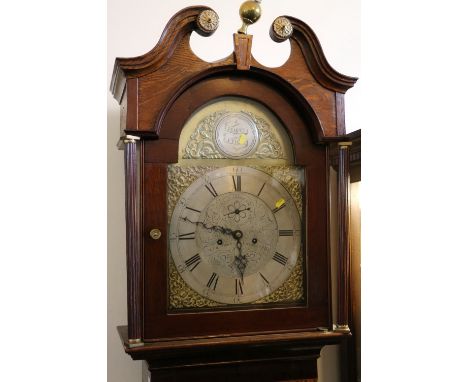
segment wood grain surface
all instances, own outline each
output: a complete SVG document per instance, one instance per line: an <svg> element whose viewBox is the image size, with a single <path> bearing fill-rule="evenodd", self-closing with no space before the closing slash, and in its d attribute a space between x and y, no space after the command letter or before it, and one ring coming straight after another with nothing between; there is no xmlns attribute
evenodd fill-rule
<svg viewBox="0 0 468 382"><path fill-rule="evenodd" d="M119 329L125 349L133 358L146 360L151 375L155 381L192 380L206 380L215 375L227 380L246 380L255 373L257 381L290 380L315 380L317 376L316 362L322 347L328 344L340 344L349 339L349 334L317 331L319 327L332 328L329 241L329 184L328 175L333 142L346 140L344 94L358 80L339 73L329 65L316 34L300 20L286 16L295 28L290 38L291 52L289 59L281 67L269 68L262 65L250 53L252 37L234 39L233 51L228 57L208 64L195 55L190 48L190 36L194 31L206 36L210 34L197 29L197 16L208 7L196 6L184 9L174 15L167 25L157 45L149 52L138 57L116 59L110 90L122 108L122 134L136 135L142 139L141 144L125 144L128 303L128 327ZM295 165L303 166L305 173L305 223L304 254L306 261L306 301L302 304L232 309L228 308L191 312L170 312L168 308L167 178L167 164L176 163L180 132L185 122L197 109L223 95L245 97L261 103L273 112L286 128L293 146ZM338 324L348 323L349 301L349 245L348 208L349 154L347 149L338 155L339 175L339 251L340 255ZM162 235L159 240L152 239L148 233L154 228L161 229ZM141 346L135 347L131 340L142 339Z"/></svg>

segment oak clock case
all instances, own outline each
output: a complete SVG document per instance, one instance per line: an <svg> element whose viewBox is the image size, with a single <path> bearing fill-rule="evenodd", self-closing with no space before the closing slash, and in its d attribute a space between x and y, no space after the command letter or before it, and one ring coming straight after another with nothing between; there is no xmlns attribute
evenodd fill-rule
<svg viewBox="0 0 468 382"><path fill-rule="evenodd" d="M274 114L259 103L239 97L222 97L204 106L192 115L183 128L179 145L179 162L169 167L168 185L169 237L169 305L171 309L214 307L231 308L247 308L253 304L296 304L304 302L304 264L302 254L302 204L303 170L292 163L292 147L286 131Z"/></svg>
<svg viewBox="0 0 468 382"><path fill-rule="evenodd" d="M327 193L326 148L313 144L313 136L307 128L308 121L300 110L290 102L286 94L265 81L228 71L195 84L177 98L166 112L161 128L176 138L168 151L169 139L144 140L143 151L142 197L144 265L143 332L145 342L157 341L163 338L179 338L248 333L277 332L330 326L329 285L327 243ZM156 227L162 231L161 239L155 240L147 234Z"/></svg>
<svg viewBox="0 0 468 382"><path fill-rule="evenodd" d="M250 53L252 36L246 33L246 26L234 36L234 53L223 60L208 63L195 56L190 47L190 36L193 31L209 37L217 28L217 14L209 8L199 6L183 9L171 19L156 47L143 56L117 60L110 89L121 105L122 145L125 151L127 241L128 329L124 342L134 358L141 355L133 346L149 352L172 341L207 341L212 338L234 339L260 335L276 335L293 342L306 337L321 345L342 338L332 330L334 321L347 333L347 187L347 142L340 145L339 225L343 228L337 240L339 252L338 318L334 320L331 313L329 185L329 149L344 137L344 93L357 81L333 70L326 60L317 38L308 25L294 18L278 17L273 24L271 35L275 41L289 40L292 55L281 68L268 68L257 62ZM326 329L332 335L319 334Z"/></svg>

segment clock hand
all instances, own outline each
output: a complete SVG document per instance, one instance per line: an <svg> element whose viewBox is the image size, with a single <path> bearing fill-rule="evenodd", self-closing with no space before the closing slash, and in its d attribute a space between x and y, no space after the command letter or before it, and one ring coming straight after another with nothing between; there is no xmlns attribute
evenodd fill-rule
<svg viewBox="0 0 468 382"><path fill-rule="evenodd" d="M241 277L241 280L243 284L243 277L247 264L247 260L245 256L246 255L242 255L242 244L240 240L242 237L242 232L240 231L235 231L233 236L236 240L236 246L239 251L239 255L235 257L234 263Z"/></svg>
<svg viewBox="0 0 468 382"><path fill-rule="evenodd" d="M200 221L192 221L186 217L183 217L182 220L187 221L193 224L200 225L204 228L208 230L214 230L222 233L225 234L233 236L236 231L232 231L231 229L220 226L215 225L211 226L209 226L205 223Z"/></svg>
<svg viewBox="0 0 468 382"><path fill-rule="evenodd" d="M231 229L220 226L215 225L213 226L209 226L205 223L200 221L192 221L186 217L183 217L182 220L187 221L193 224L200 225L206 229L211 230L215 230L224 234L231 235L236 241L236 246L239 251L239 255L235 257L234 263L240 274L243 283L243 277L245 269L247 265L247 261L246 257L242 253L242 246L241 239L243 235L242 231L238 230L233 231Z"/></svg>
<svg viewBox="0 0 468 382"><path fill-rule="evenodd" d="M224 215L225 216L230 215L236 213L234 214L239 214L241 212L245 211L250 210L250 206L249 208L247 208L240 210L237 209Z"/></svg>

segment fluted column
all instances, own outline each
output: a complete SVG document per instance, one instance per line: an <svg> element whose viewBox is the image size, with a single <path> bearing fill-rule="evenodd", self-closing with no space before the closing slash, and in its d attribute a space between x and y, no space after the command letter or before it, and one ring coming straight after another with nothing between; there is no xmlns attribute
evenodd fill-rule
<svg viewBox="0 0 468 382"><path fill-rule="evenodd" d="M141 257L139 229L140 224L139 220L138 191L138 178L137 145L138 137L128 135L123 138L124 146L125 174L125 192L126 214L126 242L127 264L127 293L128 329L129 346L137 346L142 343L142 287L141 283L142 277L142 261Z"/></svg>
<svg viewBox="0 0 468 382"><path fill-rule="evenodd" d="M349 309L349 293L350 271L349 247L350 203L349 176L349 148L352 142L341 142L337 144L339 149L338 158L338 243L338 305L336 327L335 331L345 332L349 332L349 319L348 315Z"/></svg>

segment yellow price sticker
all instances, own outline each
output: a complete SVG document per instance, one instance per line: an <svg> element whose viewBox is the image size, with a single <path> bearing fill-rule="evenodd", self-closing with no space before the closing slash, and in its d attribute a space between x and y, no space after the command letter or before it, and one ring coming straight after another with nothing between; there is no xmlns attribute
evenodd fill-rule
<svg viewBox="0 0 468 382"><path fill-rule="evenodd" d="M282 198L280 199L277 201L276 200L275 206L276 208L280 208L284 203L285 205L285 200Z"/></svg>
<svg viewBox="0 0 468 382"><path fill-rule="evenodd" d="M245 134L240 134L239 140L239 144L242 145L246 143L247 141L247 135Z"/></svg>

